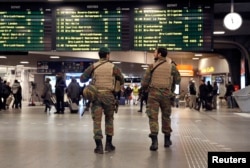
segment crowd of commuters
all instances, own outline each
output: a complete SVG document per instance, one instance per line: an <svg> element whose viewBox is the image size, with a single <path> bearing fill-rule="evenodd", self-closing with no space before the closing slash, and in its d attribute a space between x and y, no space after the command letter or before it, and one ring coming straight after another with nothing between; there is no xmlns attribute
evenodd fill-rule
<svg viewBox="0 0 250 168"><path fill-rule="evenodd" d="M189 84L187 90L189 91L185 92L183 89L180 94L176 96L176 106L177 108L179 104L179 100L185 101L185 106L200 111L200 109L207 110L205 111L210 111L214 109L217 109L217 104L218 96L220 100L224 99L227 103L227 107L230 108L234 108L237 106L235 100L233 96L233 92L235 91L234 87L231 82L227 82L229 83L224 86L223 84L220 84L219 87L217 82L213 82L213 84L211 84L209 80L206 83L204 79L200 80L200 83L198 87L196 87L194 78L189 81Z"/></svg>
<svg viewBox="0 0 250 168"><path fill-rule="evenodd" d="M22 88L19 81L18 80L14 80L14 82L12 86L10 86L10 83L6 81L3 81L1 77L0 78L0 110L6 110L11 105L10 103L14 98L14 101L12 105L12 108L18 109L22 108Z"/></svg>

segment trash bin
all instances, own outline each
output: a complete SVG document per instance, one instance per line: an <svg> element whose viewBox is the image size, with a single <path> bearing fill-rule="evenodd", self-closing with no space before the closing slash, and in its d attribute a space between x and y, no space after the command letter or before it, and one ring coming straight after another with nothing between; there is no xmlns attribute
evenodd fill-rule
<svg viewBox="0 0 250 168"><path fill-rule="evenodd" d="M234 93L233 91L233 96L235 99L239 107L242 112L250 112L250 86L248 86L244 88L236 91Z"/></svg>

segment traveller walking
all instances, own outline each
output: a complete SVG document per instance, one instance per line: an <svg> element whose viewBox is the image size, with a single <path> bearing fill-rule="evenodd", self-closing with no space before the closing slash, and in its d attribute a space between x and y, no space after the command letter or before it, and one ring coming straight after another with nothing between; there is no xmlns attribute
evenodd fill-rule
<svg viewBox="0 0 250 168"><path fill-rule="evenodd" d="M227 102L228 108L234 108L235 106L234 100L233 96L232 96L234 91L235 91L233 84L229 81L227 85L226 86L226 91L225 95Z"/></svg>
<svg viewBox="0 0 250 168"><path fill-rule="evenodd" d="M217 101L218 91L218 87L217 82L214 82L213 85L213 94L212 105L213 109L217 109Z"/></svg>
<svg viewBox="0 0 250 168"><path fill-rule="evenodd" d="M54 113L57 114L64 114L65 106L64 97L66 85L65 81L63 77L63 74L62 73L58 73L56 77L55 93L56 97L56 110L58 110Z"/></svg>
<svg viewBox="0 0 250 168"><path fill-rule="evenodd" d="M133 98L133 105L137 105L138 101L139 92L139 88L137 84L135 84L132 90Z"/></svg>
<svg viewBox="0 0 250 168"><path fill-rule="evenodd" d="M140 110L139 108L138 112L142 112L144 102L146 106L147 104L148 94L148 90L145 90L141 88L139 90L139 94L140 106Z"/></svg>
<svg viewBox="0 0 250 168"><path fill-rule="evenodd" d="M193 80L191 80L189 86L189 90L190 98L189 107L195 109L196 105L196 100L197 96L196 98L196 92L195 81Z"/></svg>
<svg viewBox="0 0 250 168"><path fill-rule="evenodd" d="M50 78L46 78L45 81L44 86L41 97L42 97L45 105L45 109L44 112L47 113L49 109L49 113L51 109L50 100L51 102L52 91L52 87L50 83L51 79Z"/></svg>
<svg viewBox="0 0 250 168"><path fill-rule="evenodd" d="M77 103L75 104L79 105L80 97L80 93L81 89L79 83L77 81L73 76L71 80L71 81L67 88L67 95L70 100L71 98L72 103Z"/></svg>
<svg viewBox="0 0 250 168"><path fill-rule="evenodd" d="M18 80L14 80L14 82L11 88L12 90L12 91L14 98L14 103L12 107L13 108L17 109L22 107L22 102L21 104L22 98L22 88L19 81Z"/></svg>
<svg viewBox="0 0 250 168"><path fill-rule="evenodd" d="M206 110L207 106L207 99L208 91L207 87L205 83L205 80L202 79L200 82L199 91L199 95L198 93L199 99L199 103L197 109L199 111L202 105L202 108Z"/></svg>
<svg viewBox="0 0 250 168"><path fill-rule="evenodd" d="M124 91L124 95L126 104L130 104L132 91L131 87L128 85Z"/></svg>

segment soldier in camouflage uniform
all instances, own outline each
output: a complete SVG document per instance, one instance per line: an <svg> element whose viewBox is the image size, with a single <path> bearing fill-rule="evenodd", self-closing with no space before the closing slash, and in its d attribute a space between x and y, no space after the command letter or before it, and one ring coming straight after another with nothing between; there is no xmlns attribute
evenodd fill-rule
<svg viewBox="0 0 250 168"><path fill-rule="evenodd" d="M175 65L174 65L166 58L167 54L167 48L160 47L155 50L154 55L155 59L155 63L149 66L145 73L143 78L141 84L143 88L149 88L148 103L146 112L149 118L150 133L149 136L152 140L152 143L149 150L156 151L158 148L158 138L157 138L159 130L158 118L159 108L161 109L162 115L162 131L164 135L165 133L164 140L164 147L169 147L172 143L170 137L172 131L171 126L171 118L170 120L171 112L171 100L170 100L173 95L174 89L175 84L180 84L180 75Z"/></svg>
<svg viewBox="0 0 250 168"><path fill-rule="evenodd" d="M115 146L113 146L112 141L112 137L114 133L113 122L114 118L115 102L114 92L115 84L115 80L119 80L120 85L124 85L124 78L119 68L110 62L109 61L110 51L107 47L103 47L99 49L99 54L100 60L87 68L83 73L80 78L81 82L85 82L92 78L91 85L86 87L83 92L92 102L92 107L91 109L92 113L94 138L95 139L96 147L94 151L96 153L103 154L103 149L102 140L103 136L101 126L102 116L104 112L105 118L105 126L106 142L105 151L109 152L115 150Z"/></svg>

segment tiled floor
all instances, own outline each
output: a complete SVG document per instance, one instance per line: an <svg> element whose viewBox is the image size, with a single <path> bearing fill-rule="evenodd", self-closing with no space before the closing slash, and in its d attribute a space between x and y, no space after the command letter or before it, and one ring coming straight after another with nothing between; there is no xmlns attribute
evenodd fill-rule
<svg viewBox="0 0 250 168"><path fill-rule="evenodd" d="M148 137L149 132L148 119L145 113L137 113L139 106L120 106L118 114L115 114L115 135L112 141L116 147L116 151L111 153L106 153L102 155L94 153L95 144L93 139L92 126L92 121L90 113L86 112L82 117L78 114L70 114L68 109L64 115L47 114L43 112L44 106L25 106L20 110L11 109L4 111L0 111L0 167L3 168L207 168L207 151L250 151L250 113L242 113L237 109L232 109L222 108L211 112L197 111L186 108L173 108L172 119L172 124L173 130L172 137L173 145L169 148L163 148L163 134L159 133L159 149L155 152L150 151L149 148L151 141Z"/></svg>

